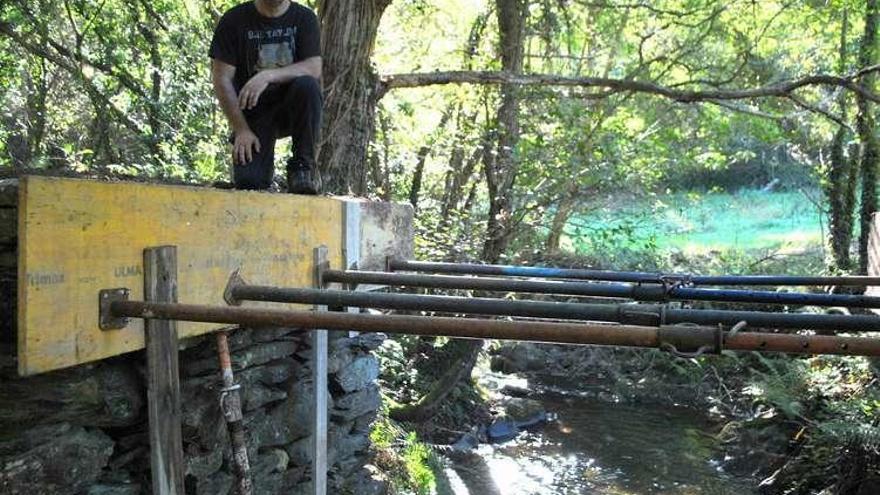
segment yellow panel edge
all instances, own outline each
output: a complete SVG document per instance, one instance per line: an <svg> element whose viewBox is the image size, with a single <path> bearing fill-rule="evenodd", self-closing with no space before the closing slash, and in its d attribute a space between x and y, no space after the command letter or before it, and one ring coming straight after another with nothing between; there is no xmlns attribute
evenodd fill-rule
<svg viewBox="0 0 880 495"><path fill-rule="evenodd" d="M142 249L161 244L178 245L179 265L179 301L194 304L223 304L222 292L231 271L240 264L245 277L252 283L286 286L311 286L313 269L312 250L320 244L328 245L332 265L341 267L344 202L338 199L240 191L228 191L199 187L27 176L21 179L19 193L18 334L18 367L20 375L29 375L93 361L143 348L142 321L134 320L128 329L103 332L97 326L98 291L105 288L130 287L133 300L142 298L143 274ZM181 337L202 335L222 325L179 323Z"/></svg>

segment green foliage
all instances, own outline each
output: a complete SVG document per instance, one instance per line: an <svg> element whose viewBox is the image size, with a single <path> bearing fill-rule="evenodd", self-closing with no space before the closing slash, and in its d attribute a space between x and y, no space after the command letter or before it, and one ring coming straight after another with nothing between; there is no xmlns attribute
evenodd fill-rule
<svg viewBox="0 0 880 495"><path fill-rule="evenodd" d="M395 403L406 403L416 399L413 395L418 393L419 377L418 369L412 365L411 359L418 343L418 338L410 336L400 336L392 339L387 339L376 352L382 372L380 381L386 394L386 399Z"/></svg>
<svg viewBox="0 0 880 495"><path fill-rule="evenodd" d="M754 381L744 389L746 395L753 396L756 404L763 404L774 408L782 413L786 418L791 420L803 418L804 409L808 391L807 385L804 380L806 368L803 362L799 361L780 360L768 359L756 353L755 356L765 369L753 368Z"/></svg>
<svg viewBox="0 0 880 495"><path fill-rule="evenodd" d="M7 23L10 32L0 37L4 47L0 61L4 68L0 86L6 88L0 98L4 113L0 128L26 145L3 153L4 160L19 166L65 168L80 172L118 173L172 178L187 181L215 179L225 168L225 138L211 90L206 52L215 20L213 7L186 1L131 2L66 0L62 2L25 2L15 0L0 15L0 23Z"/></svg>
<svg viewBox="0 0 880 495"><path fill-rule="evenodd" d="M859 357L816 357L807 359L769 358L754 354L759 364L752 367L750 382L744 391L753 398L760 411L759 418L749 424L753 428L767 429L767 421L778 417L793 433L793 440L798 446L778 477L777 485L793 492L814 491L848 479L840 478L861 474L848 474L850 469L861 470L875 469L880 459L880 429L878 421L880 409L880 394L874 385L877 377L868 359Z"/></svg>
<svg viewBox="0 0 880 495"><path fill-rule="evenodd" d="M408 432L388 418L385 410L373 425L370 435L370 440L373 448L379 452L376 461L389 476L393 488L392 493L402 492L428 495L436 492L437 483L434 471L439 466L439 462L430 448L419 440L416 432Z"/></svg>
<svg viewBox="0 0 880 495"><path fill-rule="evenodd" d="M800 189L816 191L825 144L836 128L828 119L777 99L744 100L722 105L683 105L643 94L612 94L599 97L590 89L527 87L520 89L520 137L516 150L518 173L512 189L514 233L508 260L542 249L552 219L568 196L576 197L567 230L590 234L562 248L581 252L614 249L622 260L634 257L622 252L664 252L683 238L671 232L644 232L650 212L606 224L599 208L609 195L640 198L649 193L752 189L772 184L795 197ZM704 87L705 81L720 81L723 88L760 86L811 72L835 72L842 10L861 11L857 2L833 2L821 5L777 2L734 2L719 9L717 2L663 0L644 7L600 8L567 3L531 2L525 64L527 72L580 76L628 77L688 88ZM383 117L394 123L383 137L395 197L405 199L419 148L431 148L420 198L420 253L433 258L468 259L478 253L483 231L487 193L477 165L461 187L474 186L476 202L449 205L450 175L462 170L461 155L477 155L495 129L496 91L487 88L445 87L389 93L383 102ZM498 28L487 14L492 2L472 3L464 10L460 0L443 0L421 9L406 3L395 3L380 35L409 42L416 49L405 54L401 44L380 44L375 57L381 73L395 73L459 67L492 70L498 63L486 32ZM783 246L786 241L761 239L748 228L732 236L739 250ZM812 247L822 242L817 226L822 209L801 208L801 221ZM783 229L795 230L789 218L768 212L758 217L747 212L739 218L773 218L790 224L767 226L770 236ZM828 89L808 87L799 95L809 101L827 101ZM439 27L443 41L414 36L411 25L424 29ZM441 132L436 124L454 102L454 123ZM850 44L857 43L857 25L848 32ZM714 242L730 232L720 232L710 235ZM695 239L693 245L705 245L704 239Z"/></svg>
<svg viewBox="0 0 880 495"><path fill-rule="evenodd" d="M801 252L821 245L821 213L803 203L808 200L810 192L787 192L767 193L746 190L731 194L720 192L659 194L632 198L622 197L602 199L586 214L570 219L567 235L572 248L577 252L586 254L623 248L651 252L661 248L678 250L689 255L714 251L772 249L788 252Z"/></svg>
<svg viewBox="0 0 880 495"><path fill-rule="evenodd" d="M434 474L428 462L431 455L429 448L418 440L415 432L410 432L407 436L402 454L408 475L412 481L415 492L420 495L433 493L436 486L436 482Z"/></svg>

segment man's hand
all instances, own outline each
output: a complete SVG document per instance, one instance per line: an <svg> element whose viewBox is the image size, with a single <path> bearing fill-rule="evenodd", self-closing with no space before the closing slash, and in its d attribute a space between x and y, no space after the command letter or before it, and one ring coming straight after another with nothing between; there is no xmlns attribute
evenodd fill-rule
<svg viewBox="0 0 880 495"><path fill-rule="evenodd" d="M240 131L236 131L234 135L233 160L238 165L244 165L250 162L253 158L254 154L260 152L261 146L258 137L248 127Z"/></svg>
<svg viewBox="0 0 880 495"><path fill-rule="evenodd" d="M239 102L239 106L242 110L254 108L257 104L259 97L272 81L272 72L269 68L255 74L242 88L238 96Z"/></svg>

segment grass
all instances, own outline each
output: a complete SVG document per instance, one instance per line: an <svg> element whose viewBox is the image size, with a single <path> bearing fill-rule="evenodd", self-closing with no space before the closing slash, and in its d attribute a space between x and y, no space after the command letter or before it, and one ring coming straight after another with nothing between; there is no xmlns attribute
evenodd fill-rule
<svg viewBox="0 0 880 495"><path fill-rule="evenodd" d="M564 246L580 254L590 255L612 247L656 251L678 250L686 254L702 254L714 251L776 249L782 252L801 252L821 244L823 234L820 213L810 200L819 193L792 191L766 193L755 190L745 190L740 192L680 193L639 198L612 198L583 215L573 217L566 229L566 235L563 240Z"/></svg>
<svg viewBox="0 0 880 495"><path fill-rule="evenodd" d="M419 495L428 495L436 492L437 482L435 471L439 463L430 448L419 440L417 433L405 430L387 417L387 407L383 407L382 413L373 426L370 435L371 443L376 453L374 460L375 464L389 476L389 481L392 487L391 493L404 492Z"/></svg>

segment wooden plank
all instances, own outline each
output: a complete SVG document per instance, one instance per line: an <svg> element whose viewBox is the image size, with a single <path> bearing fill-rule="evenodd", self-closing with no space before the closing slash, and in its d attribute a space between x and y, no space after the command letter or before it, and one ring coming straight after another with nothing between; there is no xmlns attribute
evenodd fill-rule
<svg viewBox="0 0 880 495"><path fill-rule="evenodd" d="M871 228L868 241L868 266L867 275L872 276L880 276L880 214L876 213L872 216ZM866 295L873 296L880 296L880 287L876 286L869 286L866 291ZM875 313L880 313L879 309L870 310Z"/></svg>
<svg viewBox="0 0 880 495"><path fill-rule="evenodd" d="M178 245L179 299L185 303L226 305L221 296L231 271L240 266L243 276L253 284L301 287L312 287L314 266L312 248L323 243L334 266L342 266L343 200L331 198L119 182L114 183L32 176L20 180L22 212L19 219L18 308L19 373L27 375L70 366L144 348L143 322L134 319L126 329L102 332L98 326L97 295L100 289L123 287L131 289L131 299L142 299L142 251L146 246ZM204 333L223 326L183 322L178 325L181 338Z"/></svg>
<svg viewBox="0 0 880 495"><path fill-rule="evenodd" d="M184 468L182 446L180 389L179 384L178 343L177 322L168 320L146 320L145 332L147 364L148 410L153 493L159 495L184 495ZM163 302L177 302L177 251L175 246L163 246L144 250L144 296L146 301Z"/></svg>
<svg viewBox="0 0 880 495"><path fill-rule="evenodd" d="M312 330L311 339L312 380L315 388L314 393L315 400L312 412L312 446L313 450L312 461L313 495L326 495L328 462L327 457L327 437L328 419L327 415L328 393L328 332L324 330ZM320 277L318 273L318 267L328 263L328 249L325 245L314 249L315 268L315 276L313 286L320 288ZM316 306L315 311L327 311L326 306Z"/></svg>

